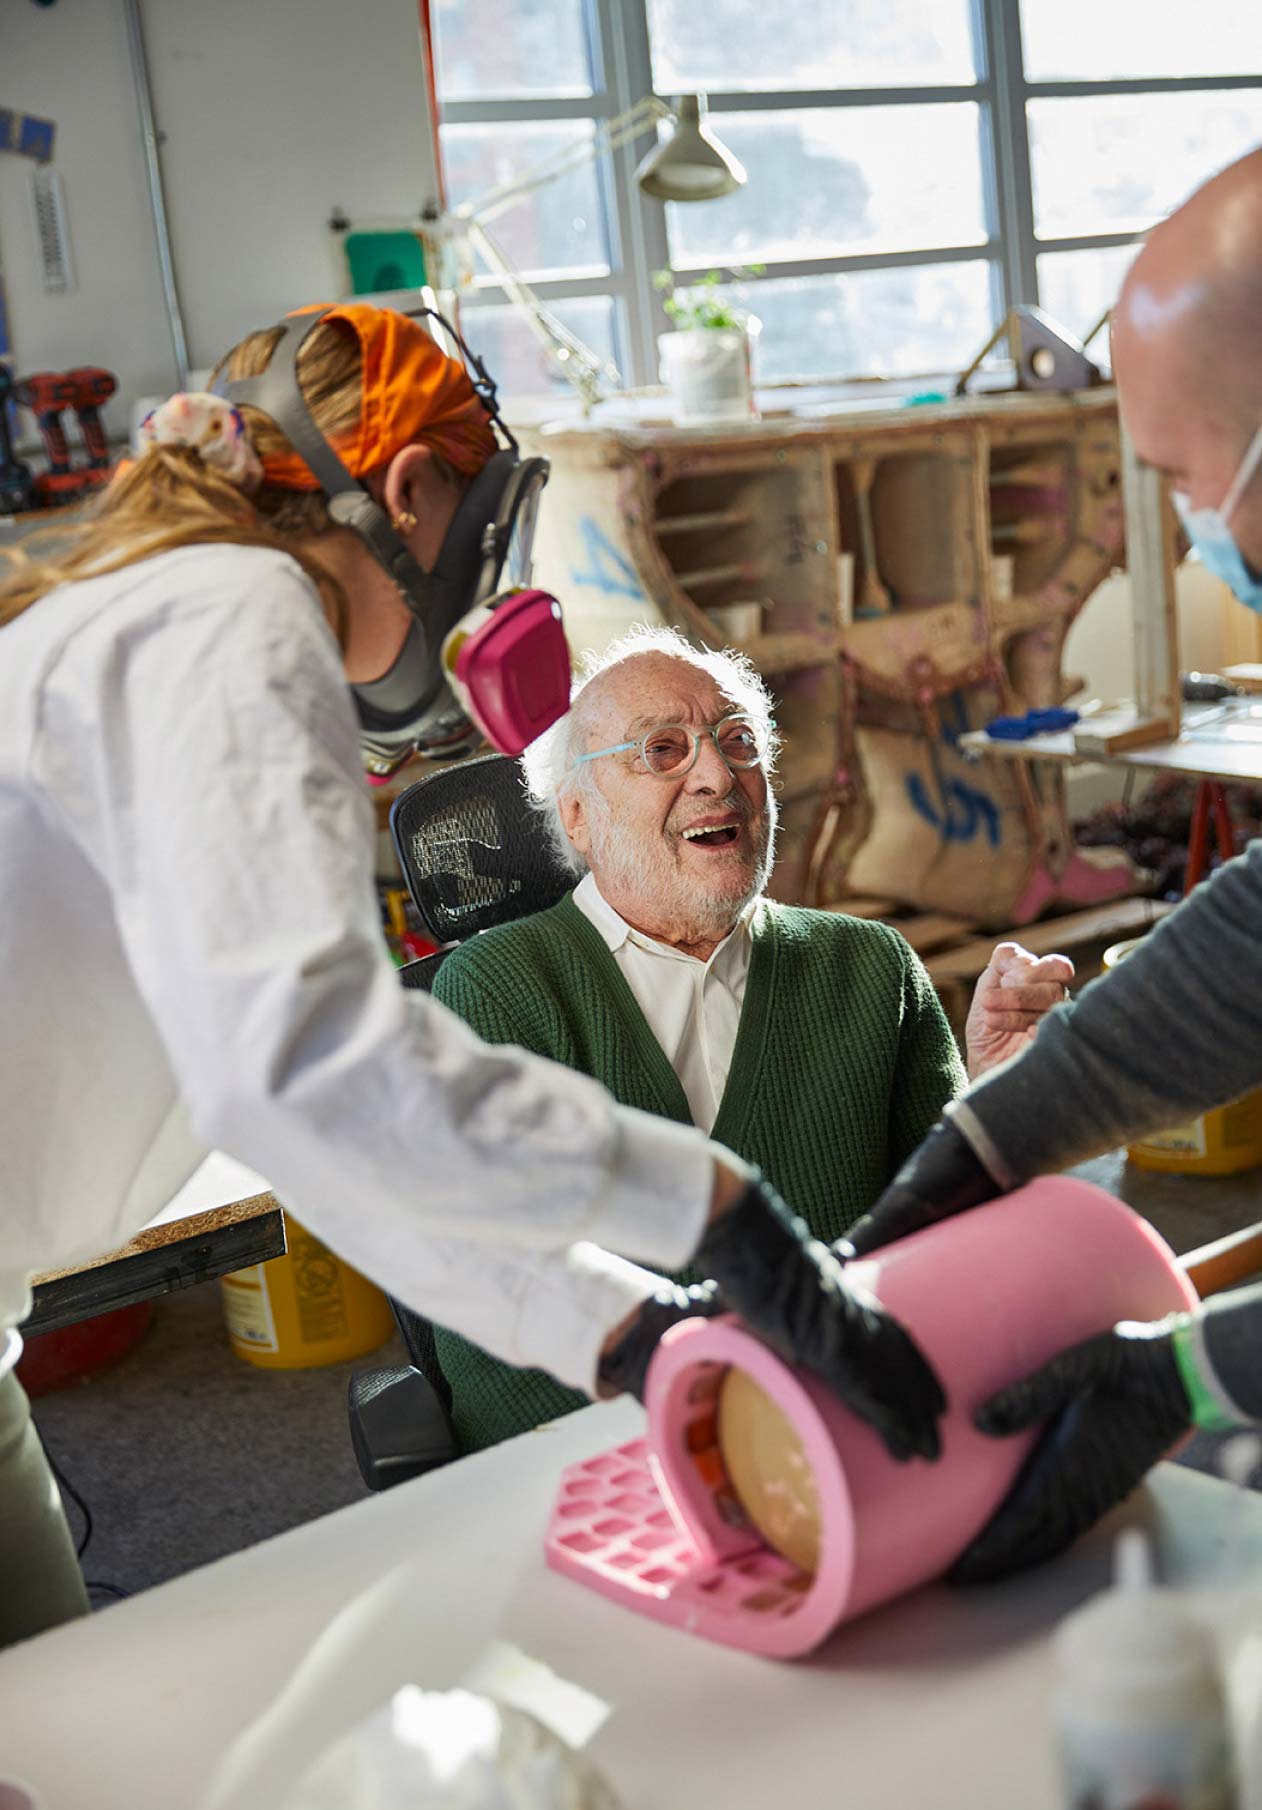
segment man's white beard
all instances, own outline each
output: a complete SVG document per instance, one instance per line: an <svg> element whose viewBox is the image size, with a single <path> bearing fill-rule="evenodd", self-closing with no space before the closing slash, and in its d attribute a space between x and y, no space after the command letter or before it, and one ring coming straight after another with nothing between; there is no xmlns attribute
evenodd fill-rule
<svg viewBox="0 0 1262 1810"><path fill-rule="evenodd" d="M632 845L620 831L610 804L594 785L585 800L590 841L589 867L605 881L608 890L633 895L640 903L640 916L671 928L677 941L699 941L728 935L744 908L764 890L773 867L777 804L769 786L762 815L762 833L756 848L748 885L741 895L717 898L705 891L702 883L682 875L663 836L656 837L647 849ZM740 808L730 792L715 808Z"/></svg>

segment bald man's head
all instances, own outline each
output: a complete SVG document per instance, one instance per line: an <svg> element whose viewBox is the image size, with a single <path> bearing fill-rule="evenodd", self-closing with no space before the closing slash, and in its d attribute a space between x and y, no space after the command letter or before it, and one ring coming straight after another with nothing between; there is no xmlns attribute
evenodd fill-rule
<svg viewBox="0 0 1262 1810"><path fill-rule="evenodd" d="M1128 274L1112 318L1112 351L1122 414L1140 457L1165 471L1196 507L1218 507L1262 418L1262 152L1247 155L1216 176L1151 233ZM1242 502L1240 542L1251 564L1262 562L1262 484L1256 484Z"/></svg>

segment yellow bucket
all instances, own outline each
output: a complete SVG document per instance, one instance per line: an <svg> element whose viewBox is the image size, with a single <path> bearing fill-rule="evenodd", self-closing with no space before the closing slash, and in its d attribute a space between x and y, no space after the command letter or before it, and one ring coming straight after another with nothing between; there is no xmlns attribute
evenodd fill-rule
<svg viewBox="0 0 1262 1810"><path fill-rule="evenodd" d="M388 1341L395 1328L386 1294L340 1259L324 1244L286 1213L287 1255L221 1278L221 1291L230 1342L238 1357L262 1368L293 1369L316 1367L362 1356Z"/></svg>
<svg viewBox="0 0 1262 1810"><path fill-rule="evenodd" d="M1190 1122L1165 1129L1127 1147L1128 1158L1136 1167L1147 1170L1209 1176L1223 1175L1262 1164L1262 1089L1257 1089L1222 1107L1214 1108ZM1109 947L1101 958L1106 971L1112 969L1144 940L1135 937Z"/></svg>

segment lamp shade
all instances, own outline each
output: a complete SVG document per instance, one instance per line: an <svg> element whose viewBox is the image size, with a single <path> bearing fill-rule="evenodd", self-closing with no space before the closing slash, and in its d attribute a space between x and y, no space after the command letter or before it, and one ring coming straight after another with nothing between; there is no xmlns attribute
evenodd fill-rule
<svg viewBox="0 0 1262 1810"><path fill-rule="evenodd" d="M680 96L674 108L674 130L643 158L636 172L637 183L644 192L660 200L681 202L716 199L733 191L747 181L745 168L705 125L706 104L704 95Z"/></svg>

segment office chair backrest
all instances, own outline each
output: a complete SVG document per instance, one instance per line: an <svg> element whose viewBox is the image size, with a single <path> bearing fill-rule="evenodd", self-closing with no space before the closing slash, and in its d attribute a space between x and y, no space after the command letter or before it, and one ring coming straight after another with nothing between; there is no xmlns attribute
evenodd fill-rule
<svg viewBox="0 0 1262 1810"><path fill-rule="evenodd" d="M575 883L575 876L561 861L528 803L517 762L495 753L426 775L399 796L390 813L391 834L412 898L427 933L440 944L462 941L479 931L540 911L557 902Z"/></svg>
<svg viewBox="0 0 1262 1810"><path fill-rule="evenodd" d="M527 801L517 763L501 755L490 755L427 775L398 796L389 816L392 837L414 903L428 934L441 945L460 942L480 931L554 905L575 884L575 876L561 863ZM430 1383L446 1410L450 1411L450 1388L440 1366L431 1322L392 1298L390 1303L412 1363ZM399 977L403 987L429 991L450 947L402 966Z"/></svg>

